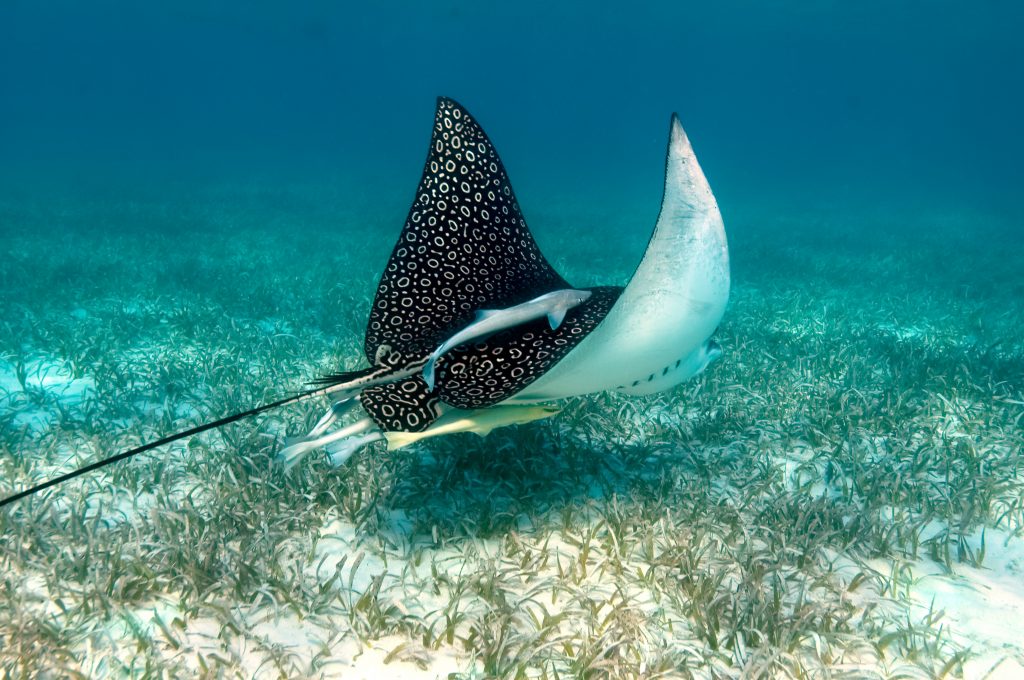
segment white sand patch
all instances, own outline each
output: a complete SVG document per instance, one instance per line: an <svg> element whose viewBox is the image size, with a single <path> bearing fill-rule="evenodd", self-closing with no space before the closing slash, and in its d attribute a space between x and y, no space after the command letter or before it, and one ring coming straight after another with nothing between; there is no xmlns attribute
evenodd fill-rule
<svg viewBox="0 0 1024 680"><path fill-rule="evenodd" d="M904 341L917 339L925 337L927 330L921 327L914 325L902 325L894 323L881 323L876 326L878 330Z"/></svg>
<svg viewBox="0 0 1024 680"><path fill-rule="evenodd" d="M294 330L292 326L288 321L277 318L269 317L255 321L255 326L261 331L272 336L294 336Z"/></svg>
<svg viewBox="0 0 1024 680"><path fill-rule="evenodd" d="M981 569L960 563L955 565L955 573L949 574L943 566L929 560L922 560L913 567L915 578L909 592L909 602L919 611L926 611L929 607L944 611L951 635L958 643L971 648L975 655L965 666L965 677L983 677L989 669L994 669L989 678L1015 680L1024 677L1024 540L1018 535L994 529L984 531L984 560ZM982 548L982 532L979 530L966 537L967 545L976 552Z"/></svg>
<svg viewBox="0 0 1024 680"><path fill-rule="evenodd" d="M827 464L824 460L815 458L816 449L806 442L796 442L787 451L778 453L774 456L776 464L782 465L783 477L787 487L791 491L797 491L805 488L815 497L827 496L831 498L841 497L841 493L825 482L827 478L826 471Z"/></svg>
<svg viewBox="0 0 1024 680"><path fill-rule="evenodd" d="M0 361L0 389L12 393L35 389L46 391L69 403L78 403L88 396L95 388L95 382L89 377L75 378L68 364L58 360L42 357L29 359L20 365L9 361Z"/></svg>
<svg viewBox="0 0 1024 680"><path fill-rule="evenodd" d="M862 562L834 553L830 555L834 572L848 588L843 597L862 610L876 607L896 618L922 622L937 612L941 615L932 630L941 626L943 636L958 647L970 650L971 655L964 664L964 677L994 680L1019 680L1024 674L1024 540L1008 532L986 528L984 562L981 568L955 562L953 574L942 565L926 558L912 562L893 585L898 593L897 599L879 594L870 579L861 581L860 574L871 571L887 576L894 572L894 563L884 559L873 559ZM971 550L977 552L982 546L982 531L978 530L965 538ZM936 521L924 532L926 537L946 529Z"/></svg>
<svg viewBox="0 0 1024 680"><path fill-rule="evenodd" d="M75 378L69 365L65 362L43 357L35 357L23 362L14 363L0 359L0 412L15 412L11 424L15 427L24 427L33 433L39 433L49 428L59 417L59 407L65 408L78 406L95 393L95 381L89 377Z"/></svg>
<svg viewBox="0 0 1024 680"><path fill-rule="evenodd" d="M352 632L344 616L300 617L271 607L239 606L226 608L228 625L213 616L187 617L171 599L163 599L120 614L106 629L108 644L98 644L92 639L86 641L88 666L82 668L91 678L113 675L118 665L131 663L134 646L130 641L142 638L157 646L166 660L200 672L210 669L226 670L234 676L258 679L283 677L364 679L429 680L446 678L464 667L451 649L427 650L415 642L400 636L388 636L362 643Z"/></svg>

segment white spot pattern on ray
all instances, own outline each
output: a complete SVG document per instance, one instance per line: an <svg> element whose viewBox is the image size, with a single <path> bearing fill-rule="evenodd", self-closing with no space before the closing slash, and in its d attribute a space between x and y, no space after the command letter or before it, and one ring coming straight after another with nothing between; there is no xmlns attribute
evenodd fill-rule
<svg viewBox="0 0 1024 680"><path fill-rule="evenodd" d="M502 164L490 140L471 116L456 102L441 97L438 102L433 137L419 188L404 228L379 283L368 323L365 346L367 357L374 359L383 344L407 358L430 351L453 332L469 323L478 309L509 307L547 292L570 287L545 260L527 227Z"/></svg>

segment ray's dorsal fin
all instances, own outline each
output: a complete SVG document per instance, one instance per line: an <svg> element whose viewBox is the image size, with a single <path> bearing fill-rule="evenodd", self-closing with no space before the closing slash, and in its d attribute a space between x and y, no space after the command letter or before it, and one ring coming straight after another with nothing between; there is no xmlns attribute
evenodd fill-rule
<svg viewBox="0 0 1024 680"><path fill-rule="evenodd" d="M379 283L367 325L365 340L366 357L374 364L380 348L385 345L397 363L425 356L451 333L472 321L476 310L509 307L547 292L570 287L545 259L527 228L505 169L491 141L473 117L457 102L444 97L438 99L431 145L413 205Z"/></svg>

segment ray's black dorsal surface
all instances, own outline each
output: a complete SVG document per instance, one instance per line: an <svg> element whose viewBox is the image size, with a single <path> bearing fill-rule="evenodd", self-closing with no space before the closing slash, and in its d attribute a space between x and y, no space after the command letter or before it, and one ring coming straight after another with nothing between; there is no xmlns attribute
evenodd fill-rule
<svg viewBox="0 0 1024 680"><path fill-rule="evenodd" d="M499 156L483 130L465 109L451 99L439 98L430 149L409 215L379 283L366 330L365 349L368 360L376 364L382 345L406 358L430 352L448 337L472 321L477 310L506 308L557 289L571 287L547 262L528 229Z"/></svg>
<svg viewBox="0 0 1024 680"><path fill-rule="evenodd" d="M439 97L430 148L413 205L379 283L366 329L365 352L371 364L400 368L423 359L449 337L473 321L478 310L507 308L553 291L572 287L547 262L526 225L502 161L482 128L462 106L450 99ZM361 404L383 430L421 431L438 416L438 400L460 408L484 408L504 401L542 375L597 326L611 308L621 288L598 288L587 302L572 310L556 331L540 321L505 330L481 342L458 347L438 362L438 389L432 394L420 376L366 389L360 396Z"/></svg>

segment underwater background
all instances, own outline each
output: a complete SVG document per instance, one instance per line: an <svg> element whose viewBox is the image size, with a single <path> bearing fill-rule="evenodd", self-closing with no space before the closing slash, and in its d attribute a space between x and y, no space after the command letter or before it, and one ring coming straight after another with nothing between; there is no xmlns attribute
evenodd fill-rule
<svg viewBox="0 0 1024 680"><path fill-rule="evenodd" d="M392 454L370 447L339 469L313 454L289 475L273 463L286 435L310 429L324 404L298 404L148 453L0 510L0 677L739 677L1024 677L1024 371L1023 136L1024 8L1012 2L514 3L143 3L4 0L0 16L0 496L158 437L293 393L320 374L362 366L362 338L374 286L410 207L426 154L436 96L454 97L477 118L500 152L532 232L550 261L573 285L623 284L639 261L660 207L669 116L677 111L721 207L731 248L733 295L717 337L725 356L691 383L649 398L602 395L572 400L550 421L434 440Z"/></svg>

